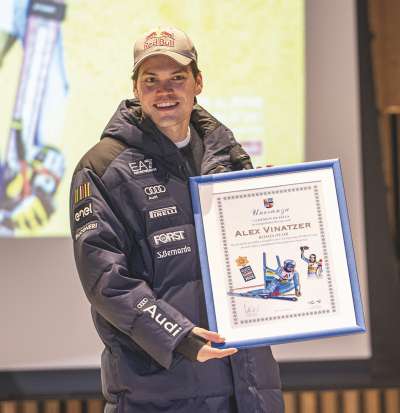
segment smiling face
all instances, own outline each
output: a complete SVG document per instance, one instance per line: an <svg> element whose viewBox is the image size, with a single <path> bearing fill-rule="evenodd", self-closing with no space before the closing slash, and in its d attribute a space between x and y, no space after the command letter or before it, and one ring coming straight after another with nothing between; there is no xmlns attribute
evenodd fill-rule
<svg viewBox="0 0 400 413"><path fill-rule="evenodd" d="M170 57L163 55L155 55L146 59L140 66L137 79L134 83L134 91L135 95L140 101L144 114L152 119L158 128L173 141L183 140L186 136L195 97L202 91L202 78L200 72L195 79L190 66L182 66Z"/></svg>

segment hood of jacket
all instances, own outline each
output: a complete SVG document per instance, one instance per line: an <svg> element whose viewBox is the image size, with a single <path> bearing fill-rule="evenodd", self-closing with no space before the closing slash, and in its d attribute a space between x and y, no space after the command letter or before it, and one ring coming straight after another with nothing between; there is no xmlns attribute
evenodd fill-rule
<svg viewBox="0 0 400 413"><path fill-rule="evenodd" d="M108 137L119 140L128 146L136 148L144 153L171 163L176 162L179 151L175 144L157 128L150 118L143 116L142 109L140 103L137 99L128 99L122 101L101 135L101 138ZM228 169L232 169L229 152L232 147L237 144L232 132L198 104L194 104L190 122L204 142L204 154L201 169L202 174L212 173L213 170L219 166L223 166Z"/></svg>

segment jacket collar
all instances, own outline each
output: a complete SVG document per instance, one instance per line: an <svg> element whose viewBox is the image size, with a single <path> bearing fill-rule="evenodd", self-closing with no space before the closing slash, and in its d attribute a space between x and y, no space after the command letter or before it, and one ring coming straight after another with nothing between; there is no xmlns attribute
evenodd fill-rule
<svg viewBox="0 0 400 413"><path fill-rule="evenodd" d="M150 118L144 117L142 111L139 101L136 99L129 99L121 102L116 112L107 125L101 137L111 137L122 141L129 146L132 146L147 154L158 158L162 158L168 162L178 162L181 158L178 149L175 144L158 129ZM226 167L230 168L229 150L236 142L231 131L198 104L195 104L191 116L191 123L203 140L204 146L204 155L201 170L202 174L206 174L222 163Z"/></svg>

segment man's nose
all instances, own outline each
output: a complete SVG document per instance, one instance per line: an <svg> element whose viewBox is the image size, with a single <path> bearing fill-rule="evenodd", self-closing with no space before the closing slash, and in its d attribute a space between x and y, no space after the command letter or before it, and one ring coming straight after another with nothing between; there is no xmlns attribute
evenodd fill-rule
<svg viewBox="0 0 400 413"><path fill-rule="evenodd" d="M163 80L165 81L160 81L158 85L157 92L162 93L168 93L172 91L173 91L173 89L172 82L169 80Z"/></svg>

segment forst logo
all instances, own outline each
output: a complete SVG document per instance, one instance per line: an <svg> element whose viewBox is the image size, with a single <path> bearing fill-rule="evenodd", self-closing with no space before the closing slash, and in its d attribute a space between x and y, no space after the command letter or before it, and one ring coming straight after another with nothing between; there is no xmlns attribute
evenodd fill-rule
<svg viewBox="0 0 400 413"><path fill-rule="evenodd" d="M182 229L178 231L170 232L158 234L153 236L154 241L156 246L160 245L161 242L161 244L165 244L177 241L183 240L187 237L185 237L185 233Z"/></svg>
<svg viewBox="0 0 400 413"><path fill-rule="evenodd" d="M153 167L153 159L143 159L145 160L140 160L131 162L128 164L131 170L135 176L137 175L141 175L157 171L157 168Z"/></svg>
<svg viewBox="0 0 400 413"><path fill-rule="evenodd" d="M93 215L92 202L90 202L85 204L78 209L75 209L74 214L74 219L76 223L77 223L91 215Z"/></svg>

